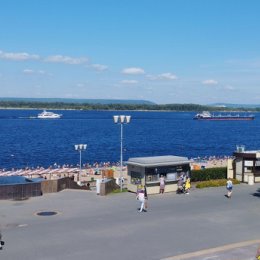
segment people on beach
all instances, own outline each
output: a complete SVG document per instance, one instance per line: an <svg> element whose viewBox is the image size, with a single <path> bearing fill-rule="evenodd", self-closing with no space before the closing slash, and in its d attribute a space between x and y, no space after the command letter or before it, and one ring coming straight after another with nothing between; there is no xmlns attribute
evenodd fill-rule
<svg viewBox="0 0 260 260"><path fill-rule="evenodd" d="M139 212L146 212L145 208L144 210L145 198L144 189L143 187L139 187L141 188L137 190L137 193L136 198L140 203L140 207Z"/></svg>
<svg viewBox="0 0 260 260"><path fill-rule="evenodd" d="M231 198L231 197L233 186L233 185L232 181L229 177L226 184L227 192L228 190L227 195L227 197L230 198Z"/></svg>
<svg viewBox="0 0 260 260"><path fill-rule="evenodd" d="M161 175L160 180L160 194L163 194L165 189L165 179L163 175Z"/></svg>

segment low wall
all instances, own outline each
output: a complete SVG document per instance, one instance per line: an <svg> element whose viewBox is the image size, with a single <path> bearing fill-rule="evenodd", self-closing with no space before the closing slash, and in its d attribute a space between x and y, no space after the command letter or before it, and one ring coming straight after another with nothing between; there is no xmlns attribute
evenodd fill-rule
<svg viewBox="0 0 260 260"><path fill-rule="evenodd" d="M157 183L146 183L147 193L148 195L155 194L159 194L160 192L160 186L159 182L155 182ZM164 191L165 193L170 192L176 192L178 187L177 186L177 181L166 181L165 189ZM128 191L130 191L136 193L138 185L130 184L128 182L127 187Z"/></svg>
<svg viewBox="0 0 260 260"><path fill-rule="evenodd" d="M116 184L115 179L110 179L105 182L100 184L100 194L98 195L104 196L116 189L120 188L119 185Z"/></svg>
<svg viewBox="0 0 260 260"><path fill-rule="evenodd" d="M149 195L154 194L159 194L160 192L160 185L150 186L146 185L147 190L147 194ZM177 183L173 183L174 182L170 183L166 184L168 183L166 183L164 192L166 193L169 192L176 192L178 187L177 188Z"/></svg>
<svg viewBox="0 0 260 260"><path fill-rule="evenodd" d="M68 177L67 177L55 180L44 180L40 182L34 182L18 184L14 184L0 185L0 200L9 199L15 200L19 200L26 199L30 197L40 196L43 194L48 193L52 193L61 191L65 189L73 189L88 190L90 189L86 186L81 186L79 185L70 178Z"/></svg>
<svg viewBox="0 0 260 260"><path fill-rule="evenodd" d="M85 190L89 190L89 188L85 186L81 186L77 184L74 180L68 177L64 177L66 178L63 178L55 180L45 180L41 182L41 186L42 192L43 194L48 193L58 192L61 191L65 189L76 189Z"/></svg>
<svg viewBox="0 0 260 260"><path fill-rule="evenodd" d="M21 200L26 199L30 197L40 196L42 195L41 184L41 183L36 182L38 183L17 184L0 185L0 199L6 199Z"/></svg>

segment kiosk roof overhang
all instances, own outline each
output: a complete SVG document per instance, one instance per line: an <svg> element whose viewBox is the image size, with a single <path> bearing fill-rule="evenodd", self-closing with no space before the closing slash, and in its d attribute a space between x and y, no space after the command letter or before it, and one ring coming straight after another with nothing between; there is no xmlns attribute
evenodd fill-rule
<svg viewBox="0 0 260 260"><path fill-rule="evenodd" d="M182 157L169 155L167 156L161 156L147 157L143 157L129 158L129 160L127 162L128 165L132 165L144 167L157 167L161 166L178 165L189 164L191 161L186 157Z"/></svg>
<svg viewBox="0 0 260 260"><path fill-rule="evenodd" d="M247 159L259 159L260 157L260 151L246 151L242 152L235 152L232 154L236 157Z"/></svg>

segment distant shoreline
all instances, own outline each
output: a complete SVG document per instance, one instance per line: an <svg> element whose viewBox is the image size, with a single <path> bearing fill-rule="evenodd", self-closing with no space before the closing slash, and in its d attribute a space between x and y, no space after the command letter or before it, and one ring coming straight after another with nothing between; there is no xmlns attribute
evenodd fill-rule
<svg viewBox="0 0 260 260"><path fill-rule="evenodd" d="M40 110L38 111L45 110L55 110L62 111L60 110L75 111L98 111L103 112L108 111L112 112L115 111L126 111L135 112L133 111L140 112L178 112L183 113L188 112L195 113L203 110L171 110L167 109L163 110L163 109L158 110L154 109L87 109L67 108L54 108L56 107L50 108L42 108L32 107L28 108L18 107L0 107L0 110ZM210 110L211 112L228 113L239 113L237 112L244 113L260 113L260 109L259 111L255 110Z"/></svg>

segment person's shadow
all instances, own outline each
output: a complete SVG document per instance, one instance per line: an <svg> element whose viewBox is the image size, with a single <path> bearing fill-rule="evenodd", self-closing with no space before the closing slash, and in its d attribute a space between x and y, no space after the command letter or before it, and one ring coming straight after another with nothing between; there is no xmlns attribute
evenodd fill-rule
<svg viewBox="0 0 260 260"><path fill-rule="evenodd" d="M256 192L252 194L253 196L258 197L260 198L260 188L258 188Z"/></svg>
<svg viewBox="0 0 260 260"><path fill-rule="evenodd" d="M5 243L2 239L2 235L0 231L0 250L4 249L3 248L3 246Z"/></svg>

